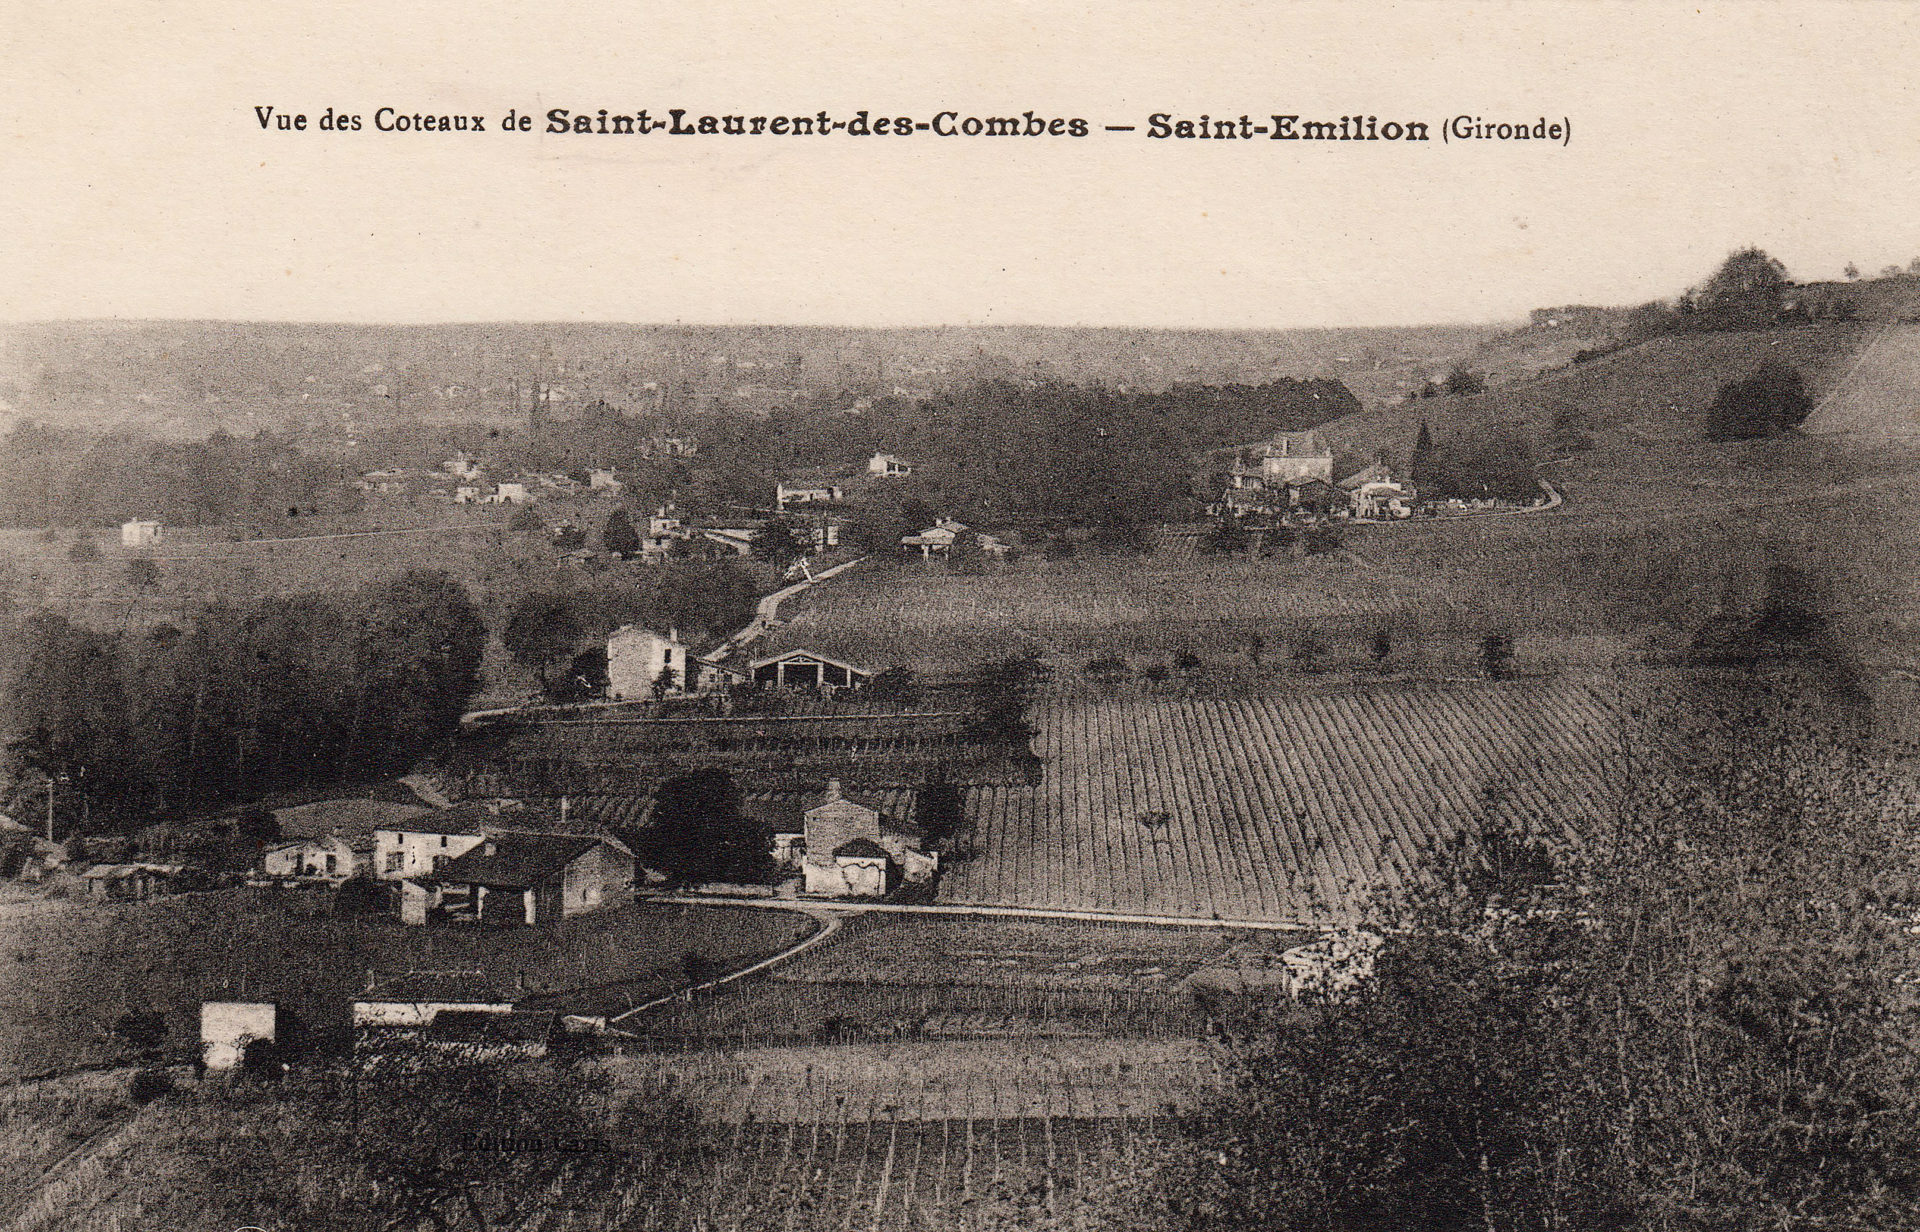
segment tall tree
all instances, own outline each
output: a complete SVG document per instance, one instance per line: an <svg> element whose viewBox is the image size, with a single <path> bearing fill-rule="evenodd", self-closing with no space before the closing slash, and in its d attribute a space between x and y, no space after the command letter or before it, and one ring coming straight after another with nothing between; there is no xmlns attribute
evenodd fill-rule
<svg viewBox="0 0 1920 1232"><path fill-rule="evenodd" d="M686 882L725 881L752 882L765 880L771 873L771 832L742 812L738 790L728 774L720 770L701 770L666 781L657 791L650 822L638 854L646 866Z"/></svg>
<svg viewBox="0 0 1920 1232"><path fill-rule="evenodd" d="M601 543L603 551L623 557L630 557L640 549L640 538L625 509L617 507L609 512L601 531Z"/></svg>
<svg viewBox="0 0 1920 1232"><path fill-rule="evenodd" d="M584 634L571 597L563 594L537 593L524 596L515 605L502 629L503 643L517 663L536 672L544 688L548 685L547 672L552 663L573 657Z"/></svg>
<svg viewBox="0 0 1920 1232"><path fill-rule="evenodd" d="M1698 309L1721 327L1763 327L1777 322L1790 282L1783 264L1757 247L1747 247L1729 255L1695 298Z"/></svg>

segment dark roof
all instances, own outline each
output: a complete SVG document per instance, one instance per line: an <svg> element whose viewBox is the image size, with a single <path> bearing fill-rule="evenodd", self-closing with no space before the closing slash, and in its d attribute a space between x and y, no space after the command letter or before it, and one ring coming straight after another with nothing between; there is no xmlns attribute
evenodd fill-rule
<svg viewBox="0 0 1920 1232"><path fill-rule="evenodd" d="M447 863L422 882L468 884L507 888L525 888L544 884L560 876L569 863L601 844L599 839L583 836L501 833Z"/></svg>
<svg viewBox="0 0 1920 1232"><path fill-rule="evenodd" d="M557 1033L558 1017L556 1012L526 1011L495 1012L471 1010L440 1010L434 1017L427 1030L427 1039L435 1042L482 1044L546 1043Z"/></svg>
<svg viewBox="0 0 1920 1232"><path fill-rule="evenodd" d="M835 858L844 857L867 858L888 858L888 852L874 841L866 838L856 838L835 848L832 854Z"/></svg>

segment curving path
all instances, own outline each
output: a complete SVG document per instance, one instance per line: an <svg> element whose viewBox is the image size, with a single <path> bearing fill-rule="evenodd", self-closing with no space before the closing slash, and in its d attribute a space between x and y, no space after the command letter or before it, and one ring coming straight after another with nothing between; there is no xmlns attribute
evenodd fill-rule
<svg viewBox="0 0 1920 1232"><path fill-rule="evenodd" d="M814 904L796 904L791 900L743 900L717 896L660 896L660 901L709 903L727 906L749 906L777 908L807 915L820 926L812 933L787 949L740 969L656 998L607 1019L609 1026L667 1003L691 998L695 994L730 983L786 962L824 943L842 928L842 914L826 910Z"/></svg>

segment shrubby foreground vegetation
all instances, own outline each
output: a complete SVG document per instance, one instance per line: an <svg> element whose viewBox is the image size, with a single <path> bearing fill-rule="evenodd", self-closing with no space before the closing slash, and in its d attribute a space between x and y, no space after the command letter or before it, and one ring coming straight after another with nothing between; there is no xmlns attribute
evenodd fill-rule
<svg viewBox="0 0 1920 1232"><path fill-rule="evenodd" d="M1476 854L1437 852L1428 884L1409 904L1372 980L1357 995L1250 1009L1227 1032L1234 1080L1226 1094L1189 1124L1191 1139L1144 1191L1136 1227L1318 1229L1883 1228L1912 1227L1920 1198L1920 1060L1916 1059L1911 924L1920 877L1904 822L1914 804L1891 766L1834 740L1832 715L1777 681L1702 687L1676 720L1678 739L1624 769L1637 787L1613 830L1579 853L1496 836Z"/></svg>

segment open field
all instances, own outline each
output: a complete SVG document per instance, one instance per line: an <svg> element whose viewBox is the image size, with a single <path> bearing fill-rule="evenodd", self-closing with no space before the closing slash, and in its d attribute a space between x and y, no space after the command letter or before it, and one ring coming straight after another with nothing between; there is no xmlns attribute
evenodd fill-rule
<svg viewBox="0 0 1920 1232"><path fill-rule="evenodd" d="M1191 1106L1195 1095L1217 1082L1216 1059L1210 1047L1192 1039L924 1040L739 1049L617 1057L598 1063L610 1087L625 1094L671 1092L709 1119L720 1123L852 1121L938 1121L1016 1118L1109 1118L1162 1116Z"/></svg>
<svg viewBox="0 0 1920 1232"><path fill-rule="evenodd" d="M1429 846L1495 818L1556 840L1568 840L1607 816L1620 736L1620 700L1609 681L1566 678L1449 684L1415 682L1242 697L1183 699L1146 697L1047 701L1034 716L1044 776L1037 786L975 788L968 793L966 828L940 885L941 901L1279 921L1338 922L1352 918L1372 889L1399 884Z"/></svg>
<svg viewBox="0 0 1920 1232"><path fill-rule="evenodd" d="M1138 991L1176 989L1198 971L1245 962L1265 967L1281 950L1304 942L1300 936L1225 929L1009 918L893 915L867 917L844 929L841 937L774 971L773 978L806 983L887 983L913 986Z"/></svg>
<svg viewBox="0 0 1920 1232"><path fill-rule="evenodd" d="M350 998L365 988L370 969L383 975L407 970L482 971L488 981L529 994L628 981L636 1004L684 983L682 960L690 951L729 968L783 948L812 929L812 920L782 912L643 905L613 908L563 922L554 929L492 930L409 927L387 917L328 918L300 916L242 890L115 906L82 905L0 922L0 1075L17 1076L112 1060L122 1051L107 1035L122 1012L157 1008L165 1012L169 1053L192 1055L198 1044L198 1003L205 998L277 1000L322 1040L346 1027Z"/></svg>

